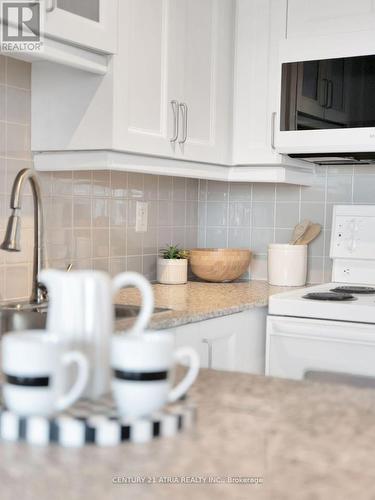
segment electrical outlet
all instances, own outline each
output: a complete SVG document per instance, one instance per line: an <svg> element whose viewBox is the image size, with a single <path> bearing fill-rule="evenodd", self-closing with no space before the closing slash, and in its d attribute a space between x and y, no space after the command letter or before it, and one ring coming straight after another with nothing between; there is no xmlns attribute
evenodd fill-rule
<svg viewBox="0 0 375 500"><path fill-rule="evenodd" d="M147 231L148 221L148 204L147 202L143 202L137 201L136 204L136 227L135 231L138 232L145 232Z"/></svg>

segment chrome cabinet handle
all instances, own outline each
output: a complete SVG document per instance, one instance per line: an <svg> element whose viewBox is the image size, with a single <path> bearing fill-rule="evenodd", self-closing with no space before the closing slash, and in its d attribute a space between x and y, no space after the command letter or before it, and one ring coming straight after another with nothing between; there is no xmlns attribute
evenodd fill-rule
<svg viewBox="0 0 375 500"><path fill-rule="evenodd" d="M51 0L50 5L50 6L46 8L46 12L49 13L55 10L57 6L57 0Z"/></svg>
<svg viewBox="0 0 375 500"><path fill-rule="evenodd" d="M179 140L179 144L183 144L185 143L187 139L188 127L188 108L186 104L187 103L180 103L179 107L180 107L182 115L183 128L182 137L182 138L183 139Z"/></svg>
<svg viewBox="0 0 375 500"><path fill-rule="evenodd" d="M272 112L271 119L271 146L272 150L275 150L275 134L276 118L277 114L276 112Z"/></svg>
<svg viewBox="0 0 375 500"><path fill-rule="evenodd" d="M173 110L174 120L174 129L172 138L170 140L171 143L175 143L177 141L179 133L179 105L178 101L172 99L171 104Z"/></svg>

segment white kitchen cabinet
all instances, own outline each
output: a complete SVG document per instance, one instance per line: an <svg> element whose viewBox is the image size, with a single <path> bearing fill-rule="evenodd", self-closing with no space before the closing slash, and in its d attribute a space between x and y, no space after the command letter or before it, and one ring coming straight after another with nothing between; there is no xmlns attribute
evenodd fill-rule
<svg viewBox="0 0 375 500"><path fill-rule="evenodd" d="M114 82L117 113L115 117L114 139L115 149L169 157L215 163L225 163L229 157L230 114L231 102L231 76L234 2L230 0L125 0L120 5L121 28L119 42L119 53L114 65Z"/></svg>
<svg viewBox="0 0 375 500"><path fill-rule="evenodd" d="M201 367L215 369L251 373L264 374L266 322L267 307L261 307L231 315L207 320L174 328L170 330L175 336L176 347L185 346L192 346L200 356Z"/></svg>
<svg viewBox="0 0 375 500"><path fill-rule="evenodd" d="M279 118L281 83L281 67L279 59L279 42L285 38L286 22L287 0L237 0L236 23L236 44L234 78L234 99L233 138L233 163L240 165L251 165L255 164L270 165L277 165L304 169L307 163L277 153L274 146L275 140L275 132Z"/></svg>
<svg viewBox="0 0 375 500"><path fill-rule="evenodd" d="M46 0L40 5L45 11L43 13L44 25L41 52L36 50L17 52L13 51L6 54L31 63L44 62L51 62L85 71L92 74L103 75L107 73L110 56L117 51L118 17L118 0L54 0ZM0 15L1 21L2 11Z"/></svg>
<svg viewBox="0 0 375 500"><path fill-rule="evenodd" d="M120 4L121 27L119 45L119 55L115 64L115 91L118 108L115 130L115 149L177 158L215 163L225 163L229 156L230 115L231 101L230 85L231 81L231 63L233 1L221 0L126 0Z"/></svg>
<svg viewBox="0 0 375 500"><path fill-rule="evenodd" d="M119 43L118 52L107 75L96 80L70 70L37 65L33 69L33 129L32 150L37 151L64 150L94 150L103 149L224 164L229 159L231 92L231 49L233 45L233 0L121 0L119 8ZM103 120L109 124L104 134L108 140L97 140L98 134L91 129L102 130ZM60 117L46 129L46 122L53 122L48 116Z"/></svg>
<svg viewBox="0 0 375 500"><path fill-rule="evenodd" d="M50 38L61 40L67 43L89 48L95 51L110 53L115 53L117 44L117 6L118 0L46 0L45 31L45 35Z"/></svg>
<svg viewBox="0 0 375 500"><path fill-rule="evenodd" d="M119 36L118 51L112 59L105 76L96 77L82 72L46 63L33 64L32 91L32 147L36 168L42 170L63 170L110 169L238 182L283 182L308 185L313 181L313 167L302 161L277 154L273 147L281 78L277 47L281 37L285 37L286 0L121 0L119 7Z"/></svg>
<svg viewBox="0 0 375 500"><path fill-rule="evenodd" d="M181 24L179 2L167 0L123 0L120 5L121 29L119 33L119 54L114 62L113 77L113 93L115 98L113 140L115 149L161 156L175 156L176 151L179 104L177 100L182 93L180 76L183 68L183 60L181 52L179 33Z"/></svg>
<svg viewBox="0 0 375 500"><path fill-rule="evenodd" d="M373 30L375 25L375 0L299 0L288 0L287 29L287 38L300 37L326 36L361 31Z"/></svg>
<svg viewBox="0 0 375 500"><path fill-rule="evenodd" d="M183 21L179 35L182 45L180 54L183 64L182 70L180 74L181 82L181 93L178 97L180 104L180 134L177 151L178 157L185 159L214 163L228 163L230 159L230 146L232 106L232 93L234 18L235 4L234 0L184 0L179 2L183 10L181 17Z"/></svg>

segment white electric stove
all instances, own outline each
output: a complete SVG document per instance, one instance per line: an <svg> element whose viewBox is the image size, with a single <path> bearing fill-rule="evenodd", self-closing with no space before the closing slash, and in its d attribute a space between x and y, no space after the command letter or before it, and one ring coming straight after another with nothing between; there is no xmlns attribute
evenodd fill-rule
<svg viewBox="0 0 375 500"><path fill-rule="evenodd" d="M330 256L333 260L332 282L282 293L270 297L269 306L269 315L267 319L266 370L267 375L297 379L308 378L320 373L331 374L350 374L375 378L375 206L363 205L334 206L333 217Z"/></svg>

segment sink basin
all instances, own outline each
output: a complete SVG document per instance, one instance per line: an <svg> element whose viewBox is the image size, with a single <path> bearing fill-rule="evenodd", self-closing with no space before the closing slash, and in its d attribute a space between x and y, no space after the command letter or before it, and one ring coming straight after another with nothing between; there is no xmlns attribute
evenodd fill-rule
<svg viewBox="0 0 375 500"><path fill-rule="evenodd" d="M136 317L139 313L140 308L139 306L131 305L115 304L115 316L117 320L122 319ZM153 313L155 314L167 311L171 309L155 307Z"/></svg>
<svg viewBox="0 0 375 500"><path fill-rule="evenodd" d="M18 331L28 329L44 329L46 324L47 305L37 306L28 304L17 305L19 304L0 307L0 337L5 333L9 331ZM138 315L140 307L133 305L129 305L115 304L115 315L116 319L123 319L136 317ZM168 311L168 309L160 308L155 308L153 314Z"/></svg>

